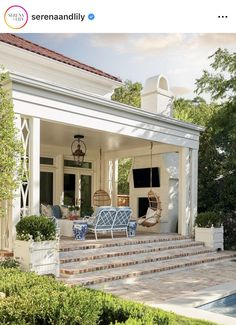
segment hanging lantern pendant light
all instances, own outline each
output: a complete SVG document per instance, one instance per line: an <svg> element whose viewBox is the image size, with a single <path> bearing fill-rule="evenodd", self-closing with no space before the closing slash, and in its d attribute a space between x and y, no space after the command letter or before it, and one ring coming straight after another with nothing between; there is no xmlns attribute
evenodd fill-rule
<svg viewBox="0 0 236 325"><path fill-rule="evenodd" d="M83 140L81 140L85 137L82 135L74 135L74 140L71 145L71 151L74 158L74 160L76 164L76 166L81 167L83 164L87 149L85 144Z"/></svg>

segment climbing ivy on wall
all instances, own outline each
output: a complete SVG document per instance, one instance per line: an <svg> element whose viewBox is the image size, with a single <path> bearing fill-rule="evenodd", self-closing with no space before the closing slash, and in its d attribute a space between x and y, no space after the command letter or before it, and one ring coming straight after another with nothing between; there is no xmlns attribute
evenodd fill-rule
<svg viewBox="0 0 236 325"><path fill-rule="evenodd" d="M0 217L4 216L4 203L7 201L12 199L14 195L14 190L16 190L21 180L21 172L22 168L19 157L20 157L23 151L23 147L21 142L17 135L17 130L14 124L14 113L12 101L10 88L11 82L9 76L7 72L0 71Z"/></svg>

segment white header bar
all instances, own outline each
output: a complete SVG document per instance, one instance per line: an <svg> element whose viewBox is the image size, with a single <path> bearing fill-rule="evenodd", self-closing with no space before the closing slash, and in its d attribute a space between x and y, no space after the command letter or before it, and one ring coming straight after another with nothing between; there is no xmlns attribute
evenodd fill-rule
<svg viewBox="0 0 236 325"><path fill-rule="evenodd" d="M11 33L102 33L197 33L229 33L236 32L236 11L235 0L165 0L161 1L155 0L138 1L130 0L79 0L57 1L53 0L43 1L39 1L13 0L15 1L2 0L0 4L0 31Z"/></svg>

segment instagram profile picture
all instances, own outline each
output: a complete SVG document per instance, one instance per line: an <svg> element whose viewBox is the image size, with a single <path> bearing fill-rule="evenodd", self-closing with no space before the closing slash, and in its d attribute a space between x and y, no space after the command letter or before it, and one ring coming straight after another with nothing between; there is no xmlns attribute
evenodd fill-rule
<svg viewBox="0 0 236 325"><path fill-rule="evenodd" d="M12 5L5 11L4 18L5 22L7 26L13 29L20 29L24 27L27 23L28 19L28 14L26 10L26 9L19 5Z"/></svg>

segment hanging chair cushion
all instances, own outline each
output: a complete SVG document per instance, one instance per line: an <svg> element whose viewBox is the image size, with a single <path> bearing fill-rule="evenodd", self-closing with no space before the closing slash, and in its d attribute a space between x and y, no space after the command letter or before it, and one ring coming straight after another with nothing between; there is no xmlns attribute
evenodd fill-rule
<svg viewBox="0 0 236 325"><path fill-rule="evenodd" d="M142 225L148 222L149 223L154 225L156 222L157 224L156 211L150 208L148 208L146 215L140 218L139 217L138 224Z"/></svg>
<svg viewBox="0 0 236 325"><path fill-rule="evenodd" d="M65 205L60 205L61 214L63 219L66 219L68 217L69 213L69 207Z"/></svg>
<svg viewBox="0 0 236 325"><path fill-rule="evenodd" d="M151 209L153 208L148 208L147 213L144 217L139 218L138 223L138 224L143 226L146 227L151 227L160 222L161 215L158 211Z"/></svg>
<svg viewBox="0 0 236 325"><path fill-rule="evenodd" d="M146 219L152 219L155 215L156 210L155 212L155 210L149 207L146 214Z"/></svg>
<svg viewBox="0 0 236 325"><path fill-rule="evenodd" d="M41 214L44 215L48 217L52 217L53 213L52 212L52 206L47 204L41 204L40 209Z"/></svg>

